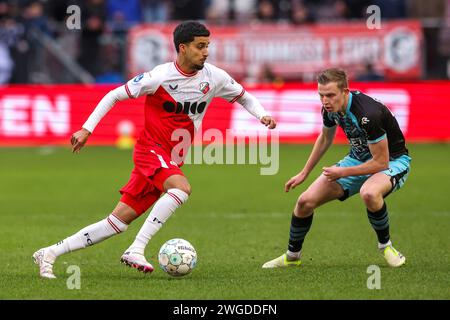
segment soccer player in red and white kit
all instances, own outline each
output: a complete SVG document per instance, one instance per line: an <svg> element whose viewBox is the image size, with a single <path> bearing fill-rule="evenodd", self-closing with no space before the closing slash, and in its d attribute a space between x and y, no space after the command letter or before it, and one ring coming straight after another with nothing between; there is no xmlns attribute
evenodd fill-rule
<svg viewBox="0 0 450 320"><path fill-rule="evenodd" d="M179 24L174 31L174 42L177 53L176 61L159 65L150 71L137 76L104 96L81 129L71 136L72 151L78 153L85 144L99 122L116 102L146 96L145 109L145 126L134 148L133 158L135 167L127 184L119 190L122 196L114 210L104 219L86 227L69 237L51 246L40 249L33 254L34 261L39 265L41 278L54 278L53 265L57 257L63 254L90 246L125 231L130 223L154 205L134 241L121 257L122 262L143 272L153 272L153 267L144 256L144 251L149 241L178 207L187 201L191 191L191 186L179 167L183 162L171 156L173 149L180 142L171 140L172 133L178 129L188 130L191 134L191 143L195 132L199 127L213 97L222 97L231 103L238 102L264 125L271 129L275 128L276 124L274 120L264 109L255 97L247 92L223 70L205 62L207 58L210 32L203 24L193 21L188 21Z"/></svg>

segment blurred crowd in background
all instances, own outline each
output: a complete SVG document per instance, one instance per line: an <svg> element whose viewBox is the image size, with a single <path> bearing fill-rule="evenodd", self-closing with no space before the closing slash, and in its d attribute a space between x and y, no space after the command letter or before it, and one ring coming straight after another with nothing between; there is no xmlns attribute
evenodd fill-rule
<svg viewBox="0 0 450 320"><path fill-rule="evenodd" d="M126 39L129 28L142 23L167 23L172 21L201 20L208 25L238 25L272 23L302 25L348 21L364 21L367 17L366 8L370 5L379 5L382 19L419 19L422 23L425 43L424 79L447 79L450 55L450 0L257 0L84 0L80 1L64 0L0 0L0 84L11 83L53 83L55 78L60 83L80 82L115 83L126 81ZM81 10L81 28L77 30L69 30L66 25L68 15L67 8L71 5L77 5ZM368 65L366 74L361 75L360 80L382 80L382 75L374 74L372 66ZM78 80L74 78L62 71L64 67L81 76ZM274 77L269 69L267 73L267 77ZM51 73L62 73L57 77ZM54 56L49 60L48 55Z"/></svg>

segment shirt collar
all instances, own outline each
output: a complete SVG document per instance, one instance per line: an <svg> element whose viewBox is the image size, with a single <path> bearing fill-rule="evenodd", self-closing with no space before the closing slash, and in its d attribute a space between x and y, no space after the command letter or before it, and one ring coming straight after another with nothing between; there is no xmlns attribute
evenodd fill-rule
<svg viewBox="0 0 450 320"><path fill-rule="evenodd" d="M198 71L196 71L192 73L187 73L181 70L181 68L178 64L177 61L174 61L175 67L179 73L186 77L191 77L197 74Z"/></svg>
<svg viewBox="0 0 450 320"><path fill-rule="evenodd" d="M348 112L349 113L352 102L352 94L353 93L349 92L349 97L347 105L345 112L345 116Z"/></svg>

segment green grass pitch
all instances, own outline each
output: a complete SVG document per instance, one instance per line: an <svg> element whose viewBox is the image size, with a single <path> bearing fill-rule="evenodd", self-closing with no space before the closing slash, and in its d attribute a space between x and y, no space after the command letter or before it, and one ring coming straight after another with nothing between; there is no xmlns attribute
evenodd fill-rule
<svg viewBox="0 0 450 320"><path fill-rule="evenodd" d="M259 174L261 165L185 165L184 170L193 188L193 193L188 202L173 215L150 243L145 255L156 267L152 275L144 275L119 263L120 256L134 238L145 218L137 219L125 233L89 248L60 257L55 266L56 280L39 279L37 266L32 263L31 256L36 249L55 243L85 226L104 218L113 209L119 198L118 189L127 182L132 166L131 152L107 147L87 147L78 155L71 154L69 148L0 148L0 246L1 250L0 279L0 299L256 299L450 299L450 202L448 193L450 189L449 144L409 144L409 150L413 158L411 175L403 188L387 198L390 216L391 234L394 244L407 258L407 265L398 269L388 268L376 248L376 237L368 222L363 204L357 195L343 203L336 201L317 209L311 230L305 241L302 267L281 270L263 270L260 265L284 252L287 244L291 211L298 196L318 174L322 166L329 165L342 158L347 151L347 146L333 146L305 183L286 195L283 190L284 182L302 167L311 149L310 145L286 145L280 147L280 169L277 175L263 176ZM198 251L198 265L191 275L184 278L171 278L158 267L156 254L163 242L174 237L186 238ZM381 272L381 289L367 289L369 265L379 265ZM79 265L81 272L81 288L69 290L66 283L71 275L66 271L70 265Z"/></svg>

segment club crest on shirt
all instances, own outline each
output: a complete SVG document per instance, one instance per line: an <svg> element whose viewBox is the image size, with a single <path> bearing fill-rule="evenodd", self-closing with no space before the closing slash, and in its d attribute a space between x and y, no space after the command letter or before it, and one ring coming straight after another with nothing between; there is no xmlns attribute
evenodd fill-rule
<svg viewBox="0 0 450 320"><path fill-rule="evenodd" d="M363 117L361 120L361 124L363 125L367 124L370 120L366 117Z"/></svg>
<svg viewBox="0 0 450 320"><path fill-rule="evenodd" d="M199 86L199 90L204 94L205 94L210 90L209 83L207 82L201 82Z"/></svg>

